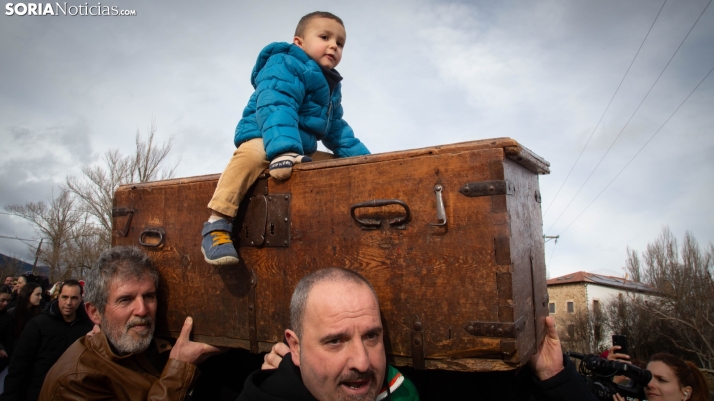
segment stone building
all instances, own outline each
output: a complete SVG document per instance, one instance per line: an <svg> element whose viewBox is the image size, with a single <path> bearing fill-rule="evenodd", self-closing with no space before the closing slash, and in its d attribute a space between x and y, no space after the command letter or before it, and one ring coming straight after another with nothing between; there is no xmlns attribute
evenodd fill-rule
<svg viewBox="0 0 714 401"><path fill-rule="evenodd" d="M590 344L583 344L583 348L592 347L592 343L610 342L606 340L614 333L609 333L600 327L585 327L589 324L592 325L592 320L588 323L588 314L596 314L601 312L601 305L604 305L615 297L624 296L628 293L632 294L655 295L657 290L644 284L617 277L607 276L580 271L551 279L547 281L550 314L554 317L560 338L566 342L580 339L584 337L591 337ZM583 334L583 329L590 332Z"/></svg>

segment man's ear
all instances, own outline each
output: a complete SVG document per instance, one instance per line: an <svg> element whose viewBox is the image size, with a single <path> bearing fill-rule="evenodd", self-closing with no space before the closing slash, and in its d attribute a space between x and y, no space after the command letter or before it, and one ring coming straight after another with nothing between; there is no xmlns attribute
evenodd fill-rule
<svg viewBox="0 0 714 401"><path fill-rule="evenodd" d="M293 40L293 44L296 45L302 49L303 47L303 40L302 38L298 36L294 36Z"/></svg>
<svg viewBox="0 0 714 401"><path fill-rule="evenodd" d="M300 345L299 340L295 332L289 329L285 329L285 336L288 343L290 350L291 357L294 365L300 368Z"/></svg>
<svg viewBox="0 0 714 401"><path fill-rule="evenodd" d="M94 305L89 303L85 303L85 310L87 314L94 324L99 325L101 325L101 315L98 310Z"/></svg>

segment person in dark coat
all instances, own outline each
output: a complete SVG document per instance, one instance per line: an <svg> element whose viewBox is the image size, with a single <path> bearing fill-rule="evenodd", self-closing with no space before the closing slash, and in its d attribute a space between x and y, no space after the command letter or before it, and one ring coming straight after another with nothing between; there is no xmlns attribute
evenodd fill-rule
<svg viewBox="0 0 714 401"><path fill-rule="evenodd" d="M6 285L0 285L0 371L4 370L9 361L9 355L11 355L12 339L14 338L12 335L13 328L11 315L7 313L7 306L11 298L12 291L10 287Z"/></svg>
<svg viewBox="0 0 714 401"><path fill-rule="evenodd" d="M83 289L77 280L67 280L61 285L59 296L44 313L28 321L21 336L16 342L5 383L5 389L0 400L37 400L46 375L49 370L69 346L92 330L93 324L87 315L82 304Z"/></svg>
<svg viewBox="0 0 714 401"><path fill-rule="evenodd" d="M41 301L42 299L42 291L39 285L35 283L26 283L19 292L17 299L17 305L13 308L8 309L8 313L12 316L13 322L13 334L15 339L19 338L24 328L28 321L42 313Z"/></svg>

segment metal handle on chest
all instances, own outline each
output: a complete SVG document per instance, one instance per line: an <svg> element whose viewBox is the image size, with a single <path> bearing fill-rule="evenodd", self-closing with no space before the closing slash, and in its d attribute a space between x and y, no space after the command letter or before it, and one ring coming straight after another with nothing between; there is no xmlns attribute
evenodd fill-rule
<svg viewBox="0 0 714 401"><path fill-rule="evenodd" d="M151 247L158 247L162 245L164 241L164 237L166 233L163 228L146 228L141 234L139 238L139 242L142 246ZM145 242L144 239L146 236L151 237L158 237L158 241L154 242Z"/></svg>
<svg viewBox="0 0 714 401"><path fill-rule="evenodd" d="M447 224L447 220L445 210L442 194L443 188L442 186L437 184L434 188L434 190L436 197L437 223L430 223L431 226L444 226Z"/></svg>
<svg viewBox="0 0 714 401"><path fill-rule="evenodd" d="M405 216L401 216L393 219L388 223L394 228L404 230L411 217L410 207L403 201L396 199L376 199L352 205L350 209L351 218L366 230L375 229L381 227L382 220L374 219L361 219L356 216L355 211L360 208L379 207L390 205L398 205L403 207L405 211Z"/></svg>

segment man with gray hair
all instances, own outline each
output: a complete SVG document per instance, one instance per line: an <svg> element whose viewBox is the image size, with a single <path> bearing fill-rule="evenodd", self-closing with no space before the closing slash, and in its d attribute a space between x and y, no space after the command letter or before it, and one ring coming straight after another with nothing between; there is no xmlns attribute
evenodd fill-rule
<svg viewBox="0 0 714 401"><path fill-rule="evenodd" d="M277 370L263 370L255 372L247 379L238 401L309 400L332 401L344 400L359 401L391 400L396 401L419 400L415 387L393 367L387 364L383 338L383 330L377 297L370 283L361 275L353 271L341 268L329 268L315 271L302 279L298 284L293 294L290 307L292 329L285 330L285 334L291 354L283 358Z"/></svg>
<svg viewBox="0 0 714 401"><path fill-rule="evenodd" d="M153 338L157 306L158 272L145 254L136 247L116 247L102 253L99 259L87 278L85 300L86 312L99 329L75 342L61 357L47 375L40 394L40 400L183 400L195 383L198 373L196 365L209 356L221 352L218 348L206 344L189 341L189 337L192 327L192 319L188 316L177 342L172 346L167 341Z"/></svg>

